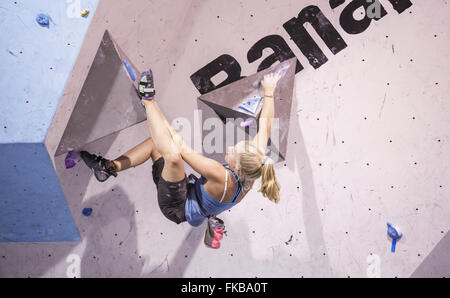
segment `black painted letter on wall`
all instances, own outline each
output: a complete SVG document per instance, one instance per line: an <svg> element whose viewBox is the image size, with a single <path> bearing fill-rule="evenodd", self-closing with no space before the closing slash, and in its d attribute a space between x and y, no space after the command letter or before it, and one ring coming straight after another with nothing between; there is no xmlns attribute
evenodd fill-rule
<svg viewBox="0 0 450 298"><path fill-rule="evenodd" d="M264 49L268 48L272 49L274 53L269 56L260 63L257 70L259 72L272 66L276 61L282 62L290 59L295 57L295 55L282 37L278 35L271 35L265 37L261 39L252 46L248 52L247 55L248 62L251 63L261 58L263 53ZM297 59L296 70L296 74L305 68L301 64Z"/></svg>
<svg viewBox="0 0 450 298"><path fill-rule="evenodd" d="M293 18L282 25L288 33L312 66L316 69L328 61L327 58L303 26L307 22L309 22L334 55L336 54L348 46L333 26L317 6L308 6L300 12L297 18Z"/></svg>
<svg viewBox="0 0 450 298"><path fill-rule="evenodd" d="M241 75L241 66L235 58L229 55L224 54L214 60L193 74L190 78L194 85L199 91L201 94L205 94L242 78ZM222 71L224 71L228 76L226 80L216 86L210 79Z"/></svg>

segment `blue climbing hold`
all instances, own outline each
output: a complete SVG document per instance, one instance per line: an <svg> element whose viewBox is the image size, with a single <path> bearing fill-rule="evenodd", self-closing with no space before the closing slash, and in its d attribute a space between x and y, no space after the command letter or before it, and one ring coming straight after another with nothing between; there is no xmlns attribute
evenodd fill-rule
<svg viewBox="0 0 450 298"><path fill-rule="evenodd" d="M135 81L136 79L136 73L132 66L130 65L128 61L124 60L124 62L123 62L132 80Z"/></svg>
<svg viewBox="0 0 450 298"><path fill-rule="evenodd" d="M38 24L44 27L49 27L50 20L49 16L48 16L44 14L41 13L37 15L36 20Z"/></svg>
<svg viewBox="0 0 450 298"><path fill-rule="evenodd" d="M239 109L243 110L250 113L254 115L257 111L262 101L262 97L258 96L254 96L246 99L239 105Z"/></svg>
<svg viewBox="0 0 450 298"><path fill-rule="evenodd" d="M400 231L398 227L395 226L391 223L387 222L387 226L388 228L387 232L390 238L391 236L392 240L391 252L395 252L396 244L397 240L399 240L403 235Z"/></svg>
<svg viewBox="0 0 450 298"><path fill-rule="evenodd" d="M83 215L86 216L90 216L92 213L93 209L91 208L84 208L82 212Z"/></svg>

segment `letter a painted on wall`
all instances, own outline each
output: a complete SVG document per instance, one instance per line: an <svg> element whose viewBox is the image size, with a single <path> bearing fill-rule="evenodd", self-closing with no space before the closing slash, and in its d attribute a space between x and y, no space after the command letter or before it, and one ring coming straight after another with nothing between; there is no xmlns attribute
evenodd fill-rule
<svg viewBox="0 0 450 298"><path fill-rule="evenodd" d="M207 105L213 110L225 124L227 118L242 119L246 122L251 123L252 118L257 125L262 106L262 101L258 99L263 98L264 93L260 83L264 76L269 73L276 72L280 73L282 76L278 83L274 96L275 106L274 123L278 123L278 127L272 127L272 137L269 141L268 146L269 150L276 153L283 160L285 160L289 127L290 114L292 103L294 82L297 59L293 58L288 60L250 76L239 80L200 96L199 100ZM245 133L250 134L250 128L244 125ZM241 122L236 122L236 124L242 127ZM278 130L274 134L274 129Z"/></svg>

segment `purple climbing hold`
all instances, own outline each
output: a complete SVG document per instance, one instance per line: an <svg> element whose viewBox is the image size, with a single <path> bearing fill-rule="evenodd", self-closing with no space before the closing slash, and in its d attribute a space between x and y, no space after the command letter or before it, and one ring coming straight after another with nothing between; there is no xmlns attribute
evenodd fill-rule
<svg viewBox="0 0 450 298"><path fill-rule="evenodd" d="M283 77L289 68L291 66L288 64L283 65L276 73L276 76L281 77L279 78Z"/></svg>
<svg viewBox="0 0 450 298"><path fill-rule="evenodd" d="M248 127L253 128L256 126L254 125L255 123L253 119L248 119L248 120L241 122L240 125L242 128Z"/></svg>
<svg viewBox="0 0 450 298"><path fill-rule="evenodd" d="M77 152L73 151L69 151L65 159L65 163L66 169L67 169L74 167L79 161L80 163L81 158L79 154Z"/></svg>

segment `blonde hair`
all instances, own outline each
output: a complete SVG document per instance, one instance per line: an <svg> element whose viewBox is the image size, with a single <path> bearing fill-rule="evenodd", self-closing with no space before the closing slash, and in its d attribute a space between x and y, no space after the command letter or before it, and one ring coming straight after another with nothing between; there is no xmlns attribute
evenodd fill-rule
<svg viewBox="0 0 450 298"><path fill-rule="evenodd" d="M254 144L247 140L245 143L245 151L240 154L240 163L241 167L240 172L244 177L246 179L255 180L261 177L261 188L257 191L262 193L264 197L268 197L271 202L278 203L280 199L279 194L280 186L276 178L273 161L269 158L265 158L265 154L254 145Z"/></svg>

